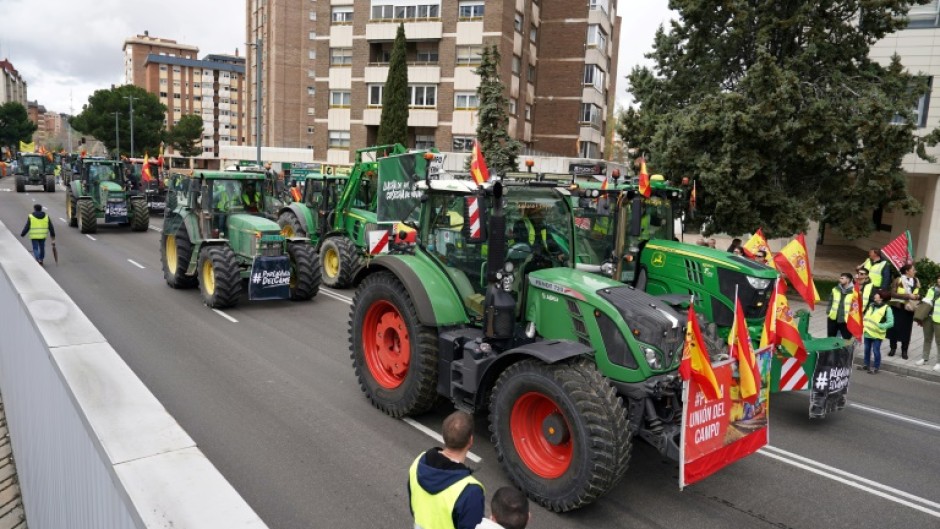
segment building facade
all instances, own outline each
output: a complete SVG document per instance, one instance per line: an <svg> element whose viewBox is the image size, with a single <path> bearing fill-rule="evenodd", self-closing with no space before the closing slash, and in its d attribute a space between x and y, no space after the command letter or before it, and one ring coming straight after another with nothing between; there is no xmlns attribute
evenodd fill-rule
<svg viewBox="0 0 940 529"><path fill-rule="evenodd" d="M241 145L246 142L245 130L246 116L243 102L245 78L245 59L236 55L211 54L197 60L198 47L179 44L171 40L154 38L146 34L127 39L124 45L126 82L140 87L157 96L167 108L165 124L170 131L179 122L182 116L190 114L200 115L203 120L202 149L204 157L218 158L221 146Z"/></svg>
<svg viewBox="0 0 940 529"><path fill-rule="evenodd" d="M17 102L26 107L27 105L27 83L22 78L19 73L8 60L5 59L0 62L0 104L11 102Z"/></svg>
<svg viewBox="0 0 940 529"><path fill-rule="evenodd" d="M391 49L399 24L405 24L410 99L409 146L456 152L469 152L476 133L479 103L476 91L480 79L476 73L484 46L497 46L501 57L499 69L509 100L509 132L531 151L567 156L603 157L608 129L612 127L620 20L615 14L616 0L392 0L337 0L314 2L298 0L247 0L248 42L262 41L262 144L270 146L314 149L314 158L335 163L350 163L355 149L375 144L381 112L382 89L387 78ZM254 142L255 53L247 54L249 128Z"/></svg>

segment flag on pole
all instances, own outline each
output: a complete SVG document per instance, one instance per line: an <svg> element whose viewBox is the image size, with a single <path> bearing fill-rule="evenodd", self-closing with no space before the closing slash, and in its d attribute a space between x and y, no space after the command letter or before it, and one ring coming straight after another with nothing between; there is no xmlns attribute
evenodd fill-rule
<svg viewBox="0 0 940 529"><path fill-rule="evenodd" d="M150 164L149 153L145 152L141 174L143 183L148 183L153 180L153 176L151 171Z"/></svg>
<svg viewBox="0 0 940 529"><path fill-rule="evenodd" d="M786 292L787 287L784 281L778 280L773 297L775 303L771 307L774 313L774 330L775 344L780 346L788 354L797 359L800 365L805 362L808 354L798 327L798 324L788 303Z"/></svg>
<svg viewBox="0 0 940 529"><path fill-rule="evenodd" d="M693 180L689 203L690 215L694 217L694 213L697 208L697 195L696 182L697 181Z"/></svg>
<svg viewBox="0 0 940 529"><path fill-rule="evenodd" d="M681 363L679 369L680 375L685 381L694 378L701 388L706 400L722 399L722 389L711 366L710 359L704 345L699 324L694 310L694 306L690 305L689 309L686 336Z"/></svg>
<svg viewBox="0 0 940 529"><path fill-rule="evenodd" d="M906 264L913 264L912 242L909 230L907 230L900 235L885 246L882 250L883 255L891 262L898 271Z"/></svg>
<svg viewBox="0 0 940 529"><path fill-rule="evenodd" d="M862 296L860 291L858 281L854 285L853 295L849 312L846 316L846 323L848 331L852 334L855 339L861 341L863 337L863 331L864 327L863 320L863 315Z"/></svg>
<svg viewBox="0 0 940 529"><path fill-rule="evenodd" d="M650 179L646 164L645 158L641 157L640 160L639 187L639 192L645 197L650 197L651 195Z"/></svg>
<svg viewBox="0 0 940 529"><path fill-rule="evenodd" d="M736 298L736 306L735 317L728 342L732 358L738 359L739 385L741 397L745 401L755 399L760 389L761 379L758 365L749 334L746 321L740 299Z"/></svg>
<svg viewBox="0 0 940 529"><path fill-rule="evenodd" d="M763 328L758 348L763 349L768 346L775 346L779 344L776 331L777 319L777 296L780 280L776 279L774 289L769 300Z"/></svg>
<svg viewBox="0 0 940 529"><path fill-rule="evenodd" d="M784 247L774 258L778 270L784 274L794 288L807 303L812 311L815 307L815 302L821 300L814 284L804 234L801 233Z"/></svg>
<svg viewBox="0 0 940 529"><path fill-rule="evenodd" d="M742 245L742 250L746 256L754 260L758 251L764 251L767 259L767 265L775 269L774 256L764 235L761 228L758 228L756 232Z"/></svg>
<svg viewBox="0 0 940 529"><path fill-rule="evenodd" d="M163 154L164 156L164 142L160 143L159 151L157 159L157 162L158 166L162 168L164 163Z"/></svg>
<svg viewBox="0 0 940 529"><path fill-rule="evenodd" d="M471 159L470 172L476 184L481 185L489 180L489 172L482 152L478 141L475 139L472 151Z"/></svg>

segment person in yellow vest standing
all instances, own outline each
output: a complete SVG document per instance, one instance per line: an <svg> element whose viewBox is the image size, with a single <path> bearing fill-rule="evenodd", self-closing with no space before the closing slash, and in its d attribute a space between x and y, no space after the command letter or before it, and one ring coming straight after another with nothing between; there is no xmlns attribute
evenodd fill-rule
<svg viewBox="0 0 940 529"><path fill-rule="evenodd" d="M880 349L882 341L885 339L887 332L894 324L893 316L887 302L891 300L891 294L886 290L882 289L875 292L871 303L865 310L863 317L864 359L861 368L871 374L876 374L880 371L881 355Z"/></svg>
<svg viewBox="0 0 940 529"><path fill-rule="evenodd" d="M45 253L45 244L46 238L50 236L54 243L55 237L55 232L52 223L40 204L35 204L33 213L29 215L25 226L21 233L21 237L28 234L31 241L33 254L38 263L42 266Z"/></svg>
<svg viewBox="0 0 940 529"><path fill-rule="evenodd" d="M474 424L473 417L466 412L457 411L445 418L442 428L444 448L435 447L419 455L412 464L409 470L408 492L415 529L473 529L483 520L485 507L485 495L483 485L473 476L470 468L466 466L465 461L472 445Z"/></svg>
<svg viewBox="0 0 940 529"><path fill-rule="evenodd" d="M930 288L923 299L924 302L932 305L931 313L926 320L922 323L924 340L923 343L922 358L916 361L914 365L923 366L929 364L930 352L933 342L936 342L938 353L938 359L936 363L932 368L936 371L940 371L940 301L940 277L938 277L935 285Z"/></svg>
<svg viewBox="0 0 940 529"><path fill-rule="evenodd" d="M846 316L851 310L852 302L855 296L852 275L848 273L841 273L839 283L832 289L829 307L827 314L827 336L832 337L838 336L847 339L853 338L848 330L846 322Z"/></svg>
<svg viewBox="0 0 940 529"><path fill-rule="evenodd" d="M893 281L891 285L892 299L890 303L895 323L887 334L890 348L887 356L895 356L898 343L900 343L902 359L907 360L913 322L913 310L907 310L907 302L920 300L920 283L916 276L916 272L913 265L907 264L900 268L901 276Z"/></svg>
<svg viewBox="0 0 940 529"><path fill-rule="evenodd" d="M868 270L873 285L875 289L888 288L891 280L891 270L886 260L883 259L879 250L875 248L869 249L869 258L860 265Z"/></svg>

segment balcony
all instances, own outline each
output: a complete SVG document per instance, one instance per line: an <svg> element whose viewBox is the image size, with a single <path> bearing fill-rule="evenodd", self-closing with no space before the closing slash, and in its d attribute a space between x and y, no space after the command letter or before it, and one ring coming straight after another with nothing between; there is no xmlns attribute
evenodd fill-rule
<svg viewBox="0 0 940 529"><path fill-rule="evenodd" d="M411 62L409 62L408 71L408 79L410 84L436 84L440 83L440 67L435 64ZM365 68L363 81L367 84L384 84L387 79L389 69L387 63L371 63Z"/></svg>
<svg viewBox="0 0 940 529"><path fill-rule="evenodd" d="M442 27L442 22L438 19L423 19L415 21L404 21L406 39L410 41L435 40L440 40L443 34ZM398 23L403 21L393 19L381 19L381 21L371 21L366 26L366 39L369 41L394 41L397 31Z"/></svg>

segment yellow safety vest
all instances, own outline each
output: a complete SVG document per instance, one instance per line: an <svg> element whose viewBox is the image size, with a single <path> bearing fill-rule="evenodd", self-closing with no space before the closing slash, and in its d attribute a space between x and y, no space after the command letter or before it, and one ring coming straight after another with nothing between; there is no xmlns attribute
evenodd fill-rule
<svg viewBox="0 0 940 529"><path fill-rule="evenodd" d="M889 308L887 304L883 304L880 308L875 305L869 306L864 315L864 324L865 334L874 339L884 339L888 330L879 328L879 325L886 316L886 313Z"/></svg>
<svg viewBox="0 0 940 529"><path fill-rule="evenodd" d="M900 294L916 294L919 292L919 288L917 288L918 281L915 277L914 287L912 292L907 292L904 282L903 277L897 280L898 285L895 293ZM900 297L896 298L893 296L890 304L900 307L904 305L907 301Z"/></svg>
<svg viewBox="0 0 940 529"><path fill-rule="evenodd" d="M877 264L873 264L870 258L862 265L869 270L869 276L871 281L875 288L882 288L882 276L883 270L887 263L884 259L880 260Z"/></svg>
<svg viewBox="0 0 940 529"><path fill-rule="evenodd" d="M536 234L536 230L530 219L526 218L523 218L528 234L528 242L530 246L534 246L535 242ZM543 246L547 249L547 230L542 228L541 233L541 237Z"/></svg>
<svg viewBox="0 0 940 529"><path fill-rule="evenodd" d="M436 494L427 493L418 483L417 472L419 462L425 454L421 454L415 460L409 470L409 478L411 498L411 506L415 519L415 526L424 529L455 529L453 518L453 510L460 495L467 486L474 485L483 486L478 480L469 475L454 483L444 490Z"/></svg>
<svg viewBox="0 0 940 529"><path fill-rule="evenodd" d="M837 286L832 289L832 299L833 301L832 306L828 314L828 318L832 320L836 320L838 311L839 296L843 296L841 302L843 305L843 316L846 320L851 311L851 305L854 298L854 290L851 290L843 295L838 286Z"/></svg>
<svg viewBox="0 0 940 529"><path fill-rule="evenodd" d="M923 301L929 303L933 304L933 309L931 314L933 322L940 323L940 304L938 298L938 288L940 288L935 286L930 288L928 293Z"/></svg>
<svg viewBox="0 0 940 529"><path fill-rule="evenodd" d="M49 216L47 215L41 219L36 217L32 213L29 216L29 221L30 227L28 232L29 238L33 240L40 239L46 239L49 232Z"/></svg>

